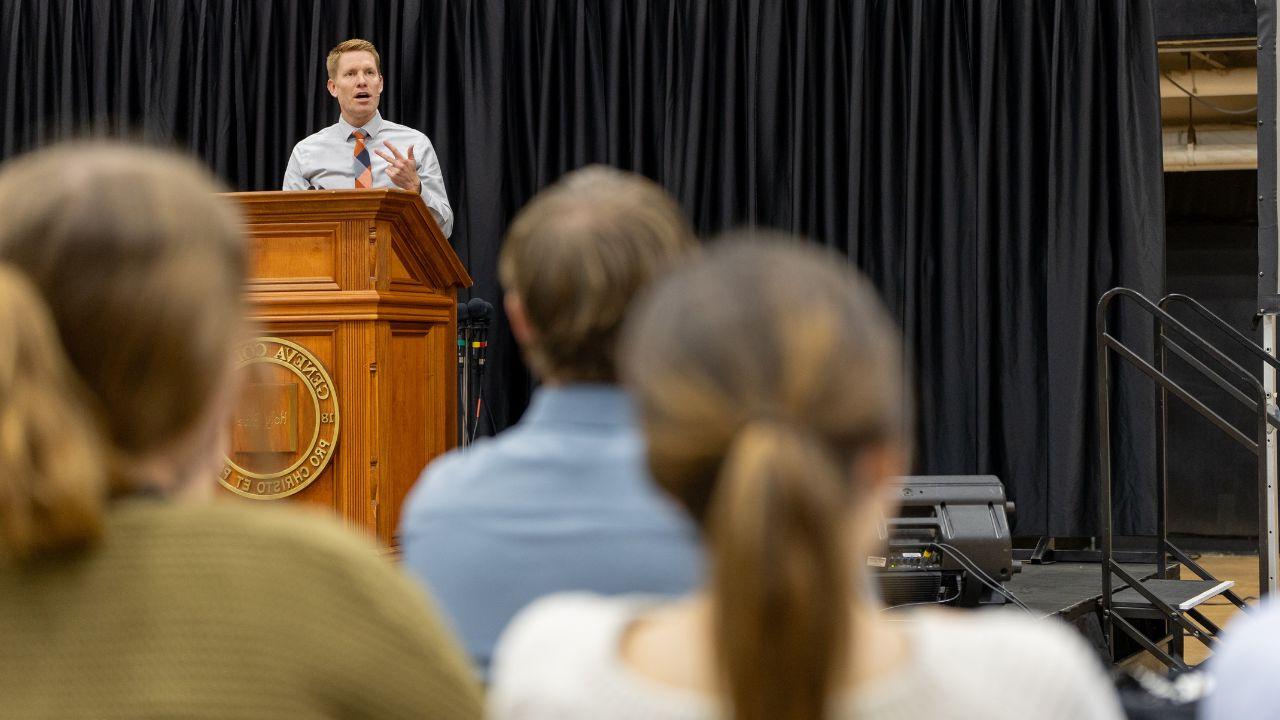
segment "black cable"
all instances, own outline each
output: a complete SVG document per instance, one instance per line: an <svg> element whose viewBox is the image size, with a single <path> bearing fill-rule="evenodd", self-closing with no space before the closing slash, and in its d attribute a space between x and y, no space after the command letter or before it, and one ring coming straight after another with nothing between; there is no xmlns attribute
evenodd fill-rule
<svg viewBox="0 0 1280 720"><path fill-rule="evenodd" d="M483 391L482 387L477 396L476 409L475 418L473 422L469 420L470 429L468 435L468 446L474 442L480 421L480 410L483 404ZM468 417L471 413L469 407L468 409Z"/></svg>
<svg viewBox="0 0 1280 720"><path fill-rule="evenodd" d="M482 417L481 410L488 416L491 428L491 435L496 434L496 425L490 407L484 400L484 396L483 373L481 373L478 380L479 388L477 399L476 415L469 442L474 441L479 429Z"/></svg>
<svg viewBox="0 0 1280 720"><path fill-rule="evenodd" d="M497 430L496 421L492 413L491 404L486 402L487 403L483 403L483 408L490 423L491 431L491 435L497 435Z"/></svg>
<svg viewBox="0 0 1280 720"><path fill-rule="evenodd" d="M497 434L496 421L492 413L489 403L485 402L485 375L483 361L478 366L476 375L477 395L476 415L471 433L471 441L475 438L478 433L482 418L481 411L482 409L490 424L491 436ZM467 413L470 414L470 408Z"/></svg>
<svg viewBox="0 0 1280 720"><path fill-rule="evenodd" d="M1006 589L997 581L984 571L970 558L956 547L945 543L932 543L936 546L947 551L963 566L977 577L983 584L999 593L1027 612L1032 613L1031 609L1011 592Z"/></svg>
<svg viewBox="0 0 1280 720"><path fill-rule="evenodd" d="M1247 115L1255 113L1258 109L1257 105L1248 109L1235 110L1226 108L1207 101L1198 95L1187 89L1174 80L1168 72L1162 74L1170 83L1183 92L1190 98L1218 112L1231 115Z"/></svg>
<svg viewBox="0 0 1280 720"><path fill-rule="evenodd" d="M932 542L931 545L948 553L977 579L983 584L1006 598L1021 609L1030 614L1037 614L1023 601L992 578L964 553L957 548L947 543Z"/></svg>
<svg viewBox="0 0 1280 720"><path fill-rule="evenodd" d="M944 605L954 601L959 598L961 591L959 583L957 583L955 594L947 598L935 600L909 602L886 606L880 610L880 613L907 607L925 605L935 605L933 604Z"/></svg>

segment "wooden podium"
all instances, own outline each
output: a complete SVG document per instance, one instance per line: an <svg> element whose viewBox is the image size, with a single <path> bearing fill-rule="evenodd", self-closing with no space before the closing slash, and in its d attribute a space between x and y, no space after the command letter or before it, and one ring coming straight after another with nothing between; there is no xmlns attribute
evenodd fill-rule
<svg viewBox="0 0 1280 720"><path fill-rule="evenodd" d="M385 545L392 545L403 499L427 462L457 443L456 295L473 282L420 197L400 189L231 193L244 209L250 252L249 312L259 337L236 350L240 370L251 372L232 426L232 450L221 477L229 493L261 500L286 499L333 508L351 526L363 528Z"/></svg>

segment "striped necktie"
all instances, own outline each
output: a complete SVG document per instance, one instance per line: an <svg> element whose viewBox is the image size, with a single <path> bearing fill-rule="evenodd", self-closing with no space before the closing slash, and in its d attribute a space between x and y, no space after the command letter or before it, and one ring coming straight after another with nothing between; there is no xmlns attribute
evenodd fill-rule
<svg viewBox="0 0 1280 720"><path fill-rule="evenodd" d="M370 154L365 144L365 140L368 136L368 132L362 129L356 129L353 133L355 140L353 167L353 173L355 177L354 188L372 188L372 175Z"/></svg>

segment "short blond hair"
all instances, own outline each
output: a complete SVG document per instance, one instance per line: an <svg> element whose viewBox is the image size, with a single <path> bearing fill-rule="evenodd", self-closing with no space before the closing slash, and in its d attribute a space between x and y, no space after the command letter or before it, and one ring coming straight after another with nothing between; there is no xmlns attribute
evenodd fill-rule
<svg viewBox="0 0 1280 720"><path fill-rule="evenodd" d="M525 349L526 359L540 378L564 381L613 383L617 380L616 347L620 326L632 300L650 281L679 262L697 243L691 226L677 202L657 184L639 175L594 165L571 173L537 195L517 216L508 231L499 259L499 278L505 289L518 295L535 336Z"/></svg>
<svg viewBox="0 0 1280 720"><path fill-rule="evenodd" d="M330 51L326 59L326 67L329 78L335 78L339 58L343 53L361 51L368 52L373 55L379 74L381 74L380 56L375 46L369 41L363 39L353 38L341 42Z"/></svg>

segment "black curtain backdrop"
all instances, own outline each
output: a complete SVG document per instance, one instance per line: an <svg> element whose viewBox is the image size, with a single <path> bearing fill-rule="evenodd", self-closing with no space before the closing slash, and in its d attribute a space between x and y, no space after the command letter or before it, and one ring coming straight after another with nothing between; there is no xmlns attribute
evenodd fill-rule
<svg viewBox="0 0 1280 720"><path fill-rule="evenodd" d="M368 38L381 48L386 79L383 115L426 131L438 150L456 220L453 245L478 282L471 292L497 303L496 258L504 228L515 211L540 188L569 170L594 161L631 169L657 179L679 198L703 234L750 223L803 233L846 254L874 279L902 326L919 378L918 473L997 473L1018 505L1017 534L1083 535L1093 532L1096 416L1091 308L1102 290L1121 283L1154 293L1162 282L1162 188L1155 34L1147 0L804 1L574 0L380 0L0 0L0 159L72 134L130 134L195 152L234 188L277 189L293 142L336 120L337 108L324 89L324 55L349 35ZM1149 413L1151 392L1126 377L1118 385L1117 516L1128 528L1151 527ZM500 426L518 418L532 386L504 327L491 349L491 396Z"/></svg>

